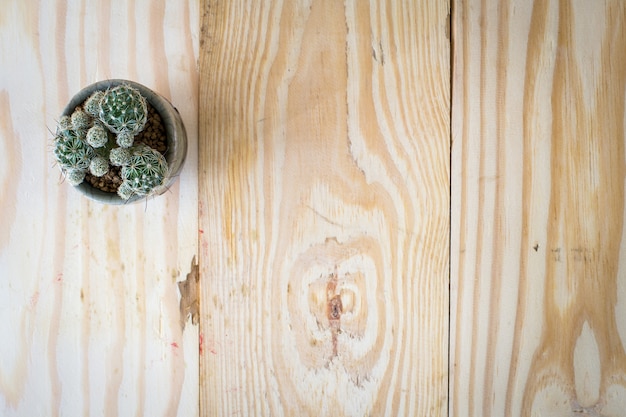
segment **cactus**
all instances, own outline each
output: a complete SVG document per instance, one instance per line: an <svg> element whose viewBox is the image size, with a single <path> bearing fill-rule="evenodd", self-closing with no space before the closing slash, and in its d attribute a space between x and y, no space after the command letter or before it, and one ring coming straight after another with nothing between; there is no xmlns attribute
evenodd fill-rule
<svg viewBox="0 0 626 417"><path fill-rule="evenodd" d="M84 104L84 111L96 119L99 116L100 110L100 103L105 93L99 90L95 92L86 100Z"/></svg>
<svg viewBox="0 0 626 417"><path fill-rule="evenodd" d="M97 177L101 177L107 173L109 169L109 164L107 159L101 156L96 156L90 161L89 170L91 174Z"/></svg>
<svg viewBox="0 0 626 417"><path fill-rule="evenodd" d="M117 136L116 142L120 147L124 148L128 148L132 146L134 142L134 135L130 132L122 131L124 132L120 132Z"/></svg>
<svg viewBox="0 0 626 417"><path fill-rule="evenodd" d="M147 104L145 98L135 89L127 85L123 84L106 91L100 101L100 107L99 118L111 131L119 135L123 135L123 138L118 138L118 144L124 147L128 147L132 146L132 137L141 131L145 126L147 119Z"/></svg>
<svg viewBox="0 0 626 417"><path fill-rule="evenodd" d="M133 196L134 194L132 187L130 186L128 182L123 182L118 188L117 193L123 200L127 200Z"/></svg>
<svg viewBox="0 0 626 417"><path fill-rule="evenodd" d="M85 171L72 169L67 172L67 174L66 178L71 185L76 186L83 182L83 181L85 177Z"/></svg>
<svg viewBox="0 0 626 417"><path fill-rule="evenodd" d="M106 129L99 123L92 126L86 133L86 142L94 148L101 148L105 146L108 142L108 134Z"/></svg>
<svg viewBox="0 0 626 417"><path fill-rule="evenodd" d="M122 166L127 165L130 160L131 156L130 151L126 148L119 147L117 148L112 148L109 154L109 159L112 165L117 166Z"/></svg>
<svg viewBox="0 0 626 417"><path fill-rule="evenodd" d="M81 184L88 172L94 176L101 177L109 171L110 165L121 167L122 184L117 189L118 195L125 200L135 195L144 196L149 195L166 180L168 165L162 154L146 145L140 144L133 146L135 137L146 126L148 113L146 100L138 90L127 84L122 84L104 91L96 91L78 108L69 116L62 116L59 121L54 140L53 154L68 182L74 186Z"/></svg>
<svg viewBox="0 0 626 417"><path fill-rule="evenodd" d="M61 167L67 171L74 170L85 172L88 168L91 160L95 155L94 149L83 141L83 137L84 131L80 130L59 130L54 140L54 156Z"/></svg>
<svg viewBox="0 0 626 417"><path fill-rule="evenodd" d="M66 116L61 117L58 123L58 128L63 131L72 129L72 125L71 116Z"/></svg>
<svg viewBox="0 0 626 417"><path fill-rule="evenodd" d="M121 186L122 190L117 192L123 199L129 190L134 194L142 196L148 195L156 188L162 186L166 177L168 170L168 166L164 157L157 151L144 145L141 145L133 148L129 161L122 168L121 173L123 181Z"/></svg>
<svg viewBox="0 0 626 417"><path fill-rule="evenodd" d="M71 116L72 128L75 130L87 130L91 126L93 122L91 117L85 112L81 109L76 109Z"/></svg>

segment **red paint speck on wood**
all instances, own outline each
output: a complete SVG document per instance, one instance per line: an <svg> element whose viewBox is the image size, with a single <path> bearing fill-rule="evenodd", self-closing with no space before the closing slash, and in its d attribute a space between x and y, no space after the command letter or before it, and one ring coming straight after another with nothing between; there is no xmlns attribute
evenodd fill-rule
<svg viewBox="0 0 626 417"><path fill-rule="evenodd" d="M38 292L40 291L35 291L35 293L31 296L30 301L30 308L33 309L35 308L38 302L40 293Z"/></svg>
<svg viewBox="0 0 626 417"><path fill-rule="evenodd" d="M209 241L203 238L201 239L202 255L204 257L208 257L209 251Z"/></svg>

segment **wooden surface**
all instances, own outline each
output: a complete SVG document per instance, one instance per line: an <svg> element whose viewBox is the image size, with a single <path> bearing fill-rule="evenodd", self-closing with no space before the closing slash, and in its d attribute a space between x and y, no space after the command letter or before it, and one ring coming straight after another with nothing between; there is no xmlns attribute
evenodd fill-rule
<svg viewBox="0 0 626 417"><path fill-rule="evenodd" d="M110 415L188 416L198 414L198 327L188 326L181 332L177 280L185 279L197 249L197 65L199 18L199 2L109 1L2 1L0 20L0 278L0 416ZM70 97L83 87L100 79L126 77L151 87L172 101L180 112L187 129L190 153L179 180L166 195L145 203L112 208L88 201L64 182L52 158L51 141L57 118Z"/></svg>
<svg viewBox="0 0 626 417"><path fill-rule="evenodd" d="M626 336L626 247L624 243L624 107L626 72L626 4L622 1L483 1L455 1L454 6L453 111L452 132L451 315L451 416L625 416L626 404L626 358L623 347Z"/></svg>
<svg viewBox="0 0 626 417"><path fill-rule="evenodd" d="M200 398L203 415L443 415L447 414L449 175L449 41L446 37L448 6L445 1L336 1L332 0L240 2L209 0L203 2L200 67L200 182L201 360Z"/></svg>
<svg viewBox="0 0 626 417"><path fill-rule="evenodd" d="M211 415L622 416L626 406L626 247L623 242L625 203L624 97L626 78L626 6L622 1L458 0L452 3L452 29L448 29L448 3L423 0L335 1L329 0L187 2L3 2L0 23L0 307L0 415ZM69 98L87 83L113 77L131 78L166 95L182 113L191 147L180 181L167 194L146 204L108 208L86 200L62 181L49 149L56 118ZM180 300L179 291L191 295L201 285L200 330L185 319L198 308L193 297ZM191 260L199 260L199 282Z"/></svg>

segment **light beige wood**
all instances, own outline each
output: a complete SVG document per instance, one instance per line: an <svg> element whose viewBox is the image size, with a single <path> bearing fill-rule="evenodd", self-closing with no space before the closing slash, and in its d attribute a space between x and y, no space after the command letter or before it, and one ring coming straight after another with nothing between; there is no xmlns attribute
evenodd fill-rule
<svg viewBox="0 0 626 417"><path fill-rule="evenodd" d="M0 330L0 416L108 415L196 415L198 411L198 327L188 325L183 334L179 321L179 297L176 281L185 278L197 249L197 115L199 6L197 1L41 1L3 1L0 14ZM52 157L51 140L57 117L71 96L83 87L98 80L117 77L129 78L149 86L171 100L181 113L189 136L189 155L179 180L166 195L142 204L111 208L88 201L64 183Z"/></svg>
<svg viewBox="0 0 626 417"><path fill-rule="evenodd" d="M454 2L453 111L451 261L451 416L561 416L582 415L623 416L626 409L626 359L623 346L626 335L626 246L624 242L624 106L626 71L626 3L619 1L511 1L474 0Z"/></svg>
<svg viewBox="0 0 626 417"><path fill-rule="evenodd" d="M204 1L201 39L200 130L201 319L201 410L203 415L389 415L440 416L447 415L449 175L449 76L448 4L444 1L353 1L315 0L244 2Z"/></svg>

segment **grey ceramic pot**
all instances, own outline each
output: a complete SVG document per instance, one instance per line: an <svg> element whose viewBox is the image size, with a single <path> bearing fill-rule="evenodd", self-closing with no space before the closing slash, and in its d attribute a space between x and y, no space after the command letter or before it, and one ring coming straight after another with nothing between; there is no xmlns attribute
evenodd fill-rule
<svg viewBox="0 0 626 417"><path fill-rule="evenodd" d="M105 90L121 84L128 84L137 89L155 109L161 117L167 135L167 150L164 156L167 161L169 170L166 182L149 196L163 194L176 181L185 161L187 150L187 137L182 119L178 111L168 100L146 87L135 82L121 79L111 79L94 83L86 87L74 96L63 111L62 115L71 115L75 108L80 105L94 92L98 90ZM127 204L144 200L147 196L134 196L125 201L115 193L109 193L93 187L88 182L83 182L75 188L89 198L102 203L118 205Z"/></svg>

